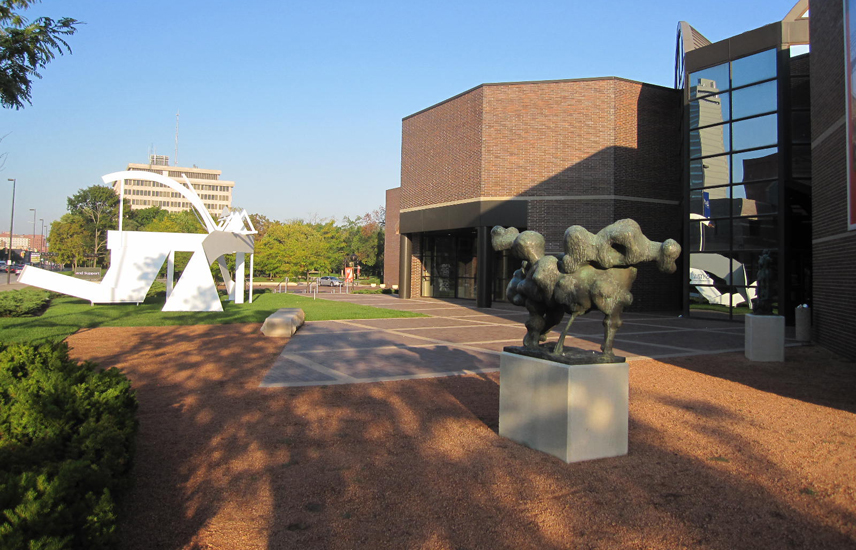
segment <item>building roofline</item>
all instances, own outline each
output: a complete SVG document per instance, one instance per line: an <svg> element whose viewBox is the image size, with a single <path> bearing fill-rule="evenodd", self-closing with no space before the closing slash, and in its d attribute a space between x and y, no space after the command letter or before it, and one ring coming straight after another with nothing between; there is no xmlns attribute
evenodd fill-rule
<svg viewBox="0 0 856 550"><path fill-rule="evenodd" d="M128 166L141 167L156 170L178 171L193 172L214 174L218 175L222 174L222 170L207 169L192 167L169 166L145 163L128 163Z"/></svg>
<svg viewBox="0 0 856 550"><path fill-rule="evenodd" d="M519 81L507 82L483 83L439 102L402 118L403 121L421 114L447 103L469 94L481 88L499 86L509 86L539 84L552 84L578 82L607 81L611 80L639 84L645 86L673 90L673 88L615 76L606 76L604 77L590 77L570 79L559 79L532 81Z"/></svg>

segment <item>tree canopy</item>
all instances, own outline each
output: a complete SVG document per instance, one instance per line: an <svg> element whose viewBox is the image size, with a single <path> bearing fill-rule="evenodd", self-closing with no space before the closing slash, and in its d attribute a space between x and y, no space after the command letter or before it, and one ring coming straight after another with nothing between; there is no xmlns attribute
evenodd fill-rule
<svg viewBox="0 0 856 550"><path fill-rule="evenodd" d="M35 4L41 0L0 0L0 70L0 105L6 108L22 109L25 103L31 104L33 78L41 78L39 71L58 55L71 52L71 48L64 38L75 33L80 22L72 18L64 17L56 20L48 17L40 17L30 22L19 13Z"/></svg>
<svg viewBox="0 0 856 550"><path fill-rule="evenodd" d="M92 250L96 259L106 250L106 231L117 227L119 198L111 187L103 185L94 185L82 190L67 199L68 212L85 221L88 229L92 236Z"/></svg>
<svg viewBox="0 0 856 550"><path fill-rule="evenodd" d="M255 237L255 267L257 272L268 275L271 279L285 277L304 277L307 271L337 272L354 261L354 256L364 275L381 275L383 267L384 227L384 208L351 219L347 217L339 224L332 220L293 220L284 222L271 220L261 214L249 214L250 218L258 233ZM53 223L50 235L50 248L60 263L76 266L86 258L103 265L109 260L106 254L106 231L118 228L119 198L111 187L94 185L80 190L68 199L68 215ZM125 200L123 228L130 231L170 232L183 233L205 233L205 229L193 211L169 212L157 206L134 210ZM190 254L178 253L176 257L176 270L180 272ZM234 268L234 259L230 257L227 261L230 268Z"/></svg>

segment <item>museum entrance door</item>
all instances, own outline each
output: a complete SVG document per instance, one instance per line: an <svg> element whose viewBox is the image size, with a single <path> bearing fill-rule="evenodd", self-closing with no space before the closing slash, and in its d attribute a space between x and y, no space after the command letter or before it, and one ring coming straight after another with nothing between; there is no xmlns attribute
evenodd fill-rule
<svg viewBox="0 0 856 550"><path fill-rule="evenodd" d="M461 231L451 232L425 233L422 236L421 250L422 258L422 297L476 299L476 252L477 234L475 229L466 229Z"/></svg>

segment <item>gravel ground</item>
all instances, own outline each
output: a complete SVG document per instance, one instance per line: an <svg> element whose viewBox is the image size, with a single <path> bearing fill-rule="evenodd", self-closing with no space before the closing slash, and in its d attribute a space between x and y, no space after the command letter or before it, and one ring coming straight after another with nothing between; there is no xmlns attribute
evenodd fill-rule
<svg viewBox="0 0 856 550"><path fill-rule="evenodd" d="M125 499L120 521L123 549L183 548L417 549L688 548L856 548L856 364L844 362L819 347L788 348L786 364L749 363L739 353L632 362L631 366L629 455L570 465L497 436L499 374L393 382L289 389L257 387L287 340L260 337L258 324L225 326L104 328L82 331L68 338L74 356L121 368L134 382L140 402L140 424L134 486Z"/></svg>

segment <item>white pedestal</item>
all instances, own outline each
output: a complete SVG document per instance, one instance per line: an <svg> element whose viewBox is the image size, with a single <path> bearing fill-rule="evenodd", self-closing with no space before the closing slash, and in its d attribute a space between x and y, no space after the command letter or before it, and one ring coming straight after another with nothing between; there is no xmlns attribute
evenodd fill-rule
<svg viewBox="0 0 856 550"><path fill-rule="evenodd" d="M784 316L760 315L748 314L745 319L745 355L749 360L763 362L784 362L785 323Z"/></svg>
<svg viewBox="0 0 856 550"><path fill-rule="evenodd" d="M627 363L618 363L583 365L568 365L504 352L501 356L499 434L529 447L553 455L568 463L594 459L626 455L628 451L628 422L629 384Z"/></svg>

